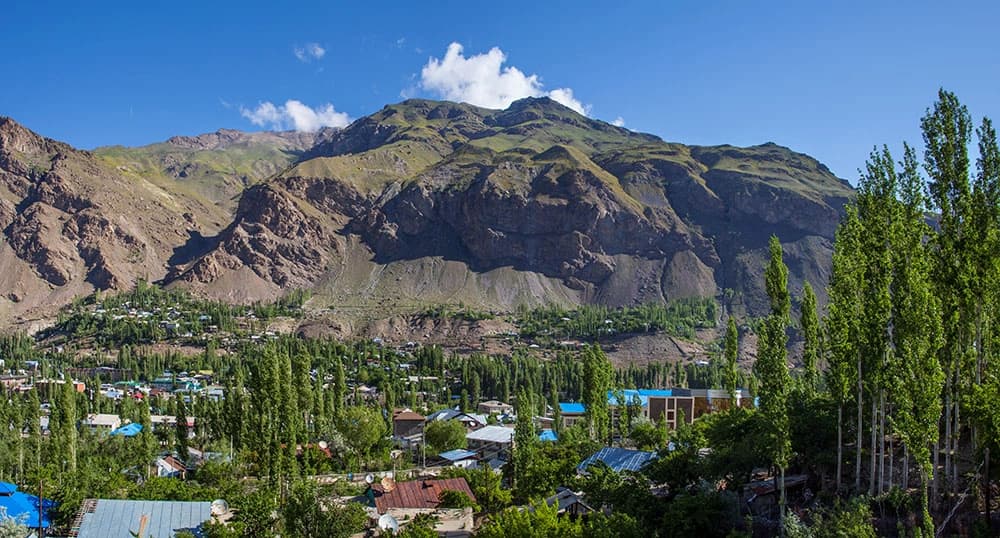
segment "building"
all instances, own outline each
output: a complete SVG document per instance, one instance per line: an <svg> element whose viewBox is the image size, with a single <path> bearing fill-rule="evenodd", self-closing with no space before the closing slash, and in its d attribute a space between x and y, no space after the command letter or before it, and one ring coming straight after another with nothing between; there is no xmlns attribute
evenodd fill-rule
<svg viewBox="0 0 1000 538"><path fill-rule="evenodd" d="M49 513L57 504L52 500L41 500L41 516L39 512L39 497L19 491L16 485L8 482L0 482L0 506L5 512L8 517L20 522L32 529L36 529L40 526L44 529L50 528L50 518Z"/></svg>
<svg viewBox="0 0 1000 538"><path fill-rule="evenodd" d="M172 455L166 455L157 459L155 463L157 475L159 477L168 477L185 478L188 470L186 465L177 458Z"/></svg>
<svg viewBox="0 0 1000 538"><path fill-rule="evenodd" d="M577 472L583 474L587 473L587 468L598 463L603 463L616 472L630 471L637 472L658 456L655 452L651 452L629 449L613 447L606 447L599 450L581 462L577 467Z"/></svg>
<svg viewBox="0 0 1000 538"><path fill-rule="evenodd" d="M512 405L495 400L479 403L477 409L478 413L483 414L488 416L493 414L500 415L508 414L513 412L513 407Z"/></svg>
<svg viewBox="0 0 1000 538"><path fill-rule="evenodd" d="M582 421L585 415L585 407L583 403L569 402L560 402L559 405L560 415L563 423L563 427L569 428L578 421Z"/></svg>
<svg viewBox="0 0 1000 538"><path fill-rule="evenodd" d="M378 513L383 514L392 509L436 509L440 503L440 494L445 491L456 491L466 494L474 503L476 499L468 484L464 478L449 478L451 479L418 480L396 483L391 488L387 488L381 484L376 484L370 489L374 494L374 502Z"/></svg>
<svg viewBox="0 0 1000 538"><path fill-rule="evenodd" d="M507 460L513 444L514 429L502 426L490 425L471 432L466 435L468 449L476 452L480 460L487 461L496 458Z"/></svg>
<svg viewBox="0 0 1000 538"><path fill-rule="evenodd" d="M121 427L122 422L119 416L115 414L106 414L101 413L97 414L89 414L81 421L82 425L89 428L95 432L111 433Z"/></svg>
<svg viewBox="0 0 1000 538"><path fill-rule="evenodd" d="M82 517L77 538L130 538L137 535L157 538L174 536L183 530L200 537L202 525L210 520L212 515L210 502L146 501L97 499L84 501L81 510Z"/></svg>
<svg viewBox="0 0 1000 538"><path fill-rule="evenodd" d="M443 420L457 420L463 423L468 431L476 430L485 426L488 424L487 417L483 415L479 414L464 413L456 409L444 409L427 416L425 421L429 422Z"/></svg>
<svg viewBox="0 0 1000 538"><path fill-rule="evenodd" d="M399 438L411 436L420 433L422 433L425 419L423 415L416 413L409 409L397 409L393 415L393 436Z"/></svg>
<svg viewBox="0 0 1000 538"><path fill-rule="evenodd" d="M608 406L613 419L617 419L627 406L635 406L638 415L656 423L664 419L671 430L676 429L682 419L688 424L708 413L729 409L732 405L727 391L712 389L675 389L628 389L608 392ZM585 406L581 403L559 403L564 428L568 427L583 418L585 414ZM739 389L736 394L736 407L752 407L753 401L746 389Z"/></svg>
<svg viewBox="0 0 1000 538"><path fill-rule="evenodd" d="M583 492L576 492L564 487L560 487L556 489L556 494L544 500L548 505L557 507L557 513L561 515L565 514L571 517L576 517L585 515L593 511L593 508L585 503Z"/></svg>

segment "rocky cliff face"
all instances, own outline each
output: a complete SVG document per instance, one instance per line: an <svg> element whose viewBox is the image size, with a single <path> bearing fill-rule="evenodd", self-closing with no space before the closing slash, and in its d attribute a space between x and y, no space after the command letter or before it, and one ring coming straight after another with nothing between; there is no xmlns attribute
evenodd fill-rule
<svg viewBox="0 0 1000 538"><path fill-rule="evenodd" d="M124 288L143 276L233 301L271 299L294 287L315 289L320 304L387 307L456 301L500 310L526 303L599 303L619 305L692 296L725 296L736 308L759 314L765 305L761 279L768 236L777 234L785 244L793 289L808 278L821 291L828 276L834 230L852 190L814 159L773 144L745 148L683 146L588 119L547 99L525 99L500 112L454 103L414 100L390 106L343 129L318 134L217 132L195 137L178 137L146 148L104 148L92 154L35 135L10 120L0 121L0 279L9 293L0 315L56 304L91 288Z"/></svg>
<svg viewBox="0 0 1000 538"><path fill-rule="evenodd" d="M794 288L807 279L823 287L827 278L834 231L852 189L815 160L771 143L751 148L682 146L584 118L547 99L527 99L502 112L449 103L406 101L359 121L308 151L300 162L270 182L247 190L235 220L205 259L177 275L211 293L213 283L226 279L216 260L238 258L267 284L263 298L290 284L330 291L336 302L393 304L404 296L410 303L439 299L496 307L513 307L520 302L599 302L616 305L697 295L720 295L726 289L736 306L757 314L765 305L761 278L768 236L776 233L786 244ZM460 279L475 283L442 293L440 288L454 287L438 269L425 274L428 259L449 265ZM535 290L530 293L497 293L497 285ZM281 229L259 223L260 215L273 215ZM274 237L255 250L250 237ZM351 272L363 266L362 278Z"/></svg>

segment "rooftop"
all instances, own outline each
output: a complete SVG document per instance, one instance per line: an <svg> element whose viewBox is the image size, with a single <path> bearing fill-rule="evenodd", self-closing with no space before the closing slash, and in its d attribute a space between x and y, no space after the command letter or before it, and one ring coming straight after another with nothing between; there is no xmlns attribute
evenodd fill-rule
<svg viewBox="0 0 1000 538"><path fill-rule="evenodd" d="M590 466L602 462L616 472L629 471L638 471L652 460L657 457L656 453L622 448L610 447L606 447L601 449L583 461L577 468L578 472L584 472Z"/></svg>
<svg viewBox="0 0 1000 538"><path fill-rule="evenodd" d="M142 430L142 425L138 423L132 423L121 427L114 430L109 434L112 436L116 436L120 435L126 437L132 437L138 435Z"/></svg>
<svg viewBox="0 0 1000 538"><path fill-rule="evenodd" d="M472 458L476 456L476 452L463 449L456 449L441 453L439 456L444 459L454 462Z"/></svg>
<svg viewBox="0 0 1000 538"><path fill-rule="evenodd" d="M468 484L464 478L451 478L449 479L427 480L419 480L397 483L391 491L383 491L381 484L376 484L373 488L376 492L375 500L378 513L384 513L388 510L398 508L436 508L440 502L440 493L449 490L462 492L475 502L475 497Z"/></svg>
<svg viewBox="0 0 1000 538"><path fill-rule="evenodd" d="M39 497L19 491L16 485L8 482L0 482L0 507L5 510L8 517L19 519L23 518L25 525L36 529L39 524ZM47 529L50 525L50 519L47 513L56 506L56 502L49 500L42 500L42 509L41 526Z"/></svg>
<svg viewBox="0 0 1000 538"><path fill-rule="evenodd" d="M174 536L180 531L185 530L194 531L211 518L211 502L145 501L98 499L93 511L84 514L77 538L129 538L139 529L141 517L145 516L149 519L143 536L162 537Z"/></svg>
<svg viewBox="0 0 1000 538"><path fill-rule="evenodd" d="M514 432L514 429L501 426L490 425L468 433L465 437L470 440L499 443L511 443Z"/></svg>

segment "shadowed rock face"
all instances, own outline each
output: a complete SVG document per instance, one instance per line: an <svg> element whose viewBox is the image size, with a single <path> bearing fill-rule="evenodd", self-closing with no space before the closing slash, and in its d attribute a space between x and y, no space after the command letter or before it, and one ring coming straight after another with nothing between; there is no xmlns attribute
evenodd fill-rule
<svg viewBox="0 0 1000 538"><path fill-rule="evenodd" d="M829 274L833 234L852 189L814 159L773 144L745 148L683 146L585 118L546 98L520 100L503 112L461 104L414 100L392 105L341 130L316 134L217 132L141 148L112 148L91 154L35 135L12 121L0 119L0 218L5 252L15 255L19 293L124 288L143 276L229 300L268 300L291 288L313 288L343 298L388 305L401 297L512 307L522 302L597 302L614 305L726 293L735 307L759 314L766 305L761 282L768 236L777 234L785 244L793 291L807 278L821 291ZM205 172L219 163L249 171L248 186L231 206L223 198L233 190L233 176Z"/></svg>

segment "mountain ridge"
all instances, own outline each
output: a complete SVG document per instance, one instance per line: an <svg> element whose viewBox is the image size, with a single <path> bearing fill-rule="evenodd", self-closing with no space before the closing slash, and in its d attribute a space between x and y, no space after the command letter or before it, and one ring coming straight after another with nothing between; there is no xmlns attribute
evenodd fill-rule
<svg viewBox="0 0 1000 538"><path fill-rule="evenodd" d="M512 309L521 304L632 304L694 295L725 297L736 308L754 314L764 305L759 277L767 238L775 232L785 244L794 288L807 278L822 289L828 275L834 229L853 189L813 158L772 143L742 148L731 146L685 146L581 116L547 98L527 98L499 111L443 101L409 100L388 106L345 127L313 134L219 131L135 148L110 147L84 152L38 137L12 120L0 120L0 178L7 187L0 197L0 211L4 248L12 248L18 261L55 290L83 280L95 288L129 286L140 270L169 286L183 286L212 297L237 301L269 300L294 287L314 290L316 306L346 304L388 307L453 302ZM63 201L49 200L43 209L75 214L86 210L125 219L128 205L113 195L87 190L75 199L69 194L99 178L115 190L135 189L135 185L173 201L171 208L154 206L159 215L149 230L93 243L88 275L106 271L115 277L84 276L63 270L54 279L48 258L26 247L13 221L31 219L29 187L45 185L47 176L57 177L51 154L70 155L90 172L65 182ZM51 240L38 242L64 245L80 224L53 230ZM23 312L11 298L0 313ZM20 149L46 149L33 157Z"/></svg>

